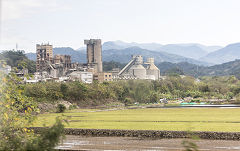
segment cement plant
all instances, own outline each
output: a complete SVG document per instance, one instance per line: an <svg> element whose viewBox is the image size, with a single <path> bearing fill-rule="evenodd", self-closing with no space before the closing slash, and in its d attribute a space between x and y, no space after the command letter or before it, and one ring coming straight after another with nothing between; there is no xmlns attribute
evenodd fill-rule
<svg viewBox="0 0 240 151"><path fill-rule="evenodd" d="M49 44L36 44L36 53L37 57L36 66L36 71L38 71L34 73L34 78L30 80L26 80L27 83L45 81L52 81L50 80L59 81L69 81L67 80L75 81L75 80L84 82L85 83L92 83L94 79L101 82L105 81L109 81L128 80L132 79L153 80L160 80L160 70L155 66L154 62L154 58L148 58L147 62L143 62L143 57L140 55L132 55L132 59L122 70L118 69L109 72L103 72L102 65L102 48L101 39L91 39L89 40L84 40L84 44L86 44L87 59L87 63L83 64L80 64L76 62L71 62L71 56L65 55L53 54L53 46ZM117 73L116 70L120 70Z"/></svg>

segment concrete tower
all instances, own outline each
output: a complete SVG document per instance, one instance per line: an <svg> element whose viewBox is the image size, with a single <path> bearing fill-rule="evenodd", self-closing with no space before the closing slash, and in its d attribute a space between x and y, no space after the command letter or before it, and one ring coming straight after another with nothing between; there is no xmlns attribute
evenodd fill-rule
<svg viewBox="0 0 240 151"><path fill-rule="evenodd" d="M136 78L141 79L146 79L146 70L142 64L143 64L143 57L140 55L136 55L138 56L132 56L133 59L135 59L135 61L134 65L131 66L129 70L129 73L135 76Z"/></svg>
<svg viewBox="0 0 240 151"><path fill-rule="evenodd" d="M84 40L84 44L88 45L87 46L87 62L89 66L94 68L97 73L102 72L102 50L101 39L92 39L88 40Z"/></svg>
<svg viewBox="0 0 240 151"><path fill-rule="evenodd" d="M36 53L37 57L36 64L36 70L39 72L46 71L48 63L51 62L52 62L53 58L53 49L52 45L46 44L37 44L36 47Z"/></svg>
<svg viewBox="0 0 240 151"><path fill-rule="evenodd" d="M160 78L160 69L159 71L158 67L155 66L154 62L154 58L148 58L147 62L144 64L148 65L146 67L146 72L149 77L153 76L154 77L150 79L156 80L159 80Z"/></svg>

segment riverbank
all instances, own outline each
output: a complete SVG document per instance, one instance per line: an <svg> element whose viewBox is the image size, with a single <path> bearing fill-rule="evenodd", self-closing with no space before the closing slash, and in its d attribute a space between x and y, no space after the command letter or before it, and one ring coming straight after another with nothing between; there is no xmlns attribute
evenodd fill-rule
<svg viewBox="0 0 240 151"><path fill-rule="evenodd" d="M189 138L196 137L201 139L218 140L240 140L240 132L217 132L197 131L192 132L186 131L170 131L150 130L126 130L106 129L85 129L69 128L65 128L64 132L65 132L66 135L87 136L94 137L127 137L146 138L157 139L184 138ZM36 134L40 132L45 128L41 127L33 127L29 129L33 129Z"/></svg>
<svg viewBox="0 0 240 151"><path fill-rule="evenodd" d="M198 146L198 150L221 151L228 150L226 151L239 150L240 148L239 141L221 140L199 140L177 139L144 139L132 137L87 137L79 136L67 135L65 140L61 143L59 145L56 149L63 150L77 150L84 151L88 150L101 151L134 151L138 150L157 151L181 151L185 149L182 145L183 141L187 141L195 143Z"/></svg>

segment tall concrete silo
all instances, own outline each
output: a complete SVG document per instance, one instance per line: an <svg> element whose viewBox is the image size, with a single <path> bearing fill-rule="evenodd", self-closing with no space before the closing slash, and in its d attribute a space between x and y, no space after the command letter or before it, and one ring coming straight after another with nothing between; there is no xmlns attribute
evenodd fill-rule
<svg viewBox="0 0 240 151"><path fill-rule="evenodd" d="M88 40L84 40L84 44L88 45L87 46L87 61L88 65L94 68L96 72L101 72L103 71L102 66L102 50L101 39L92 39Z"/></svg>
<svg viewBox="0 0 240 151"><path fill-rule="evenodd" d="M142 62L143 64L143 60L142 56L138 55L139 56L133 56L134 59L135 57L135 61L134 65L131 66L129 70L129 73L135 76L136 78L141 79L146 79L146 69L143 67Z"/></svg>
<svg viewBox="0 0 240 151"><path fill-rule="evenodd" d="M158 67L155 66L154 62L154 58L148 58L147 62L144 64L148 65L146 67L146 72L147 76L151 77L152 75L156 78L152 80L158 80L160 77L160 69L159 71Z"/></svg>

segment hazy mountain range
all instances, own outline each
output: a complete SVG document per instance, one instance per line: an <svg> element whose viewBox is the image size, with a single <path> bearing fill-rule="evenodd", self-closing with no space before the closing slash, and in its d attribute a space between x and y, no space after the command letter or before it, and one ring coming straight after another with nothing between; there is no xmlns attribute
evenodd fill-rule
<svg viewBox="0 0 240 151"><path fill-rule="evenodd" d="M208 53L219 49L223 47L217 46L206 46L199 44L192 43L186 44L172 44L164 45L156 43L127 43L120 41L108 41L110 42L105 42L103 45L103 50L116 49L123 49L131 47L140 47L140 48L149 50L156 51L166 52L172 54L180 55L181 56L190 58L194 59L198 59L208 54Z"/></svg>
<svg viewBox="0 0 240 151"><path fill-rule="evenodd" d="M120 49L115 49L103 50L102 55L102 60L105 61L114 61L122 63L126 63L130 61L132 55L142 55L144 60L145 60L146 62L147 58L151 57L155 58L155 63L166 62L171 62L175 63L182 62L188 62L193 64L202 65L210 65L208 63L189 58L173 54L170 54L166 52L158 51L153 51L136 47L128 47L130 48ZM87 63L86 56L86 51L77 51L69 47L62 47L60 48L53 48L53 53L56 54L63 54L70 55L73 62ZM26 53L27 57L32 60L36 60L36 54L34 53Z"/></svg>
<svg viewBox="0 0 240 151"><path fill-rule="evenodd" d="M217 46L207 46L200 44L195 43L183 44L170 44L164 45L156 43L127 43L120 41L108 41L110 42L105 42L103 45L103 50L107 50L112 49L119 50L124 49L135 46L144 49L152 51L161 52L166 52L169 54L173 54L187 58L189 58L200 61L201 62L205 62L206 64L204 65L209 65L225 63L226 62L233 61L236 59L240 59L240 43L230 44L225 47ZM174 61L169 61L172 62L179 62L176 60L172 60Z"/></svg>
<svg viewBox="0 0 240 151"><path fill-rule="evenodd" d="M200 59L200 60L211 63L218 64L219 64L235 60L236 59L240 59L240 43L237 43L228 45L227 46L216 51L212 52L201 58Z"/></svg>
<svg viewBox="0 0 240 151"><path fill-rule="evenodd" d="M180 62L186 62L194 64L208 66L218 64L236 60L234 59L240 59L240 43L231 44L225 47L217 46L207 46L199 44L194 43L184 44L172 44L164 45L156 43L128 43L120 41L109 41L102 44L103 51L102 53L103 57L103 61L116 61L122 63L126 63L131 59L131 55L135 55L137 54L142 55L145 59L148 57L154 57L156 63L165 62L179 63ZM75 50L69 47L64 47L60 48L54 48L54 54L67 54L72 56L72 61L75 62L86 63L86 48L84 47ZM27 56L31 59L35 61L36 57L35 53L28 53Z"/></svg>

